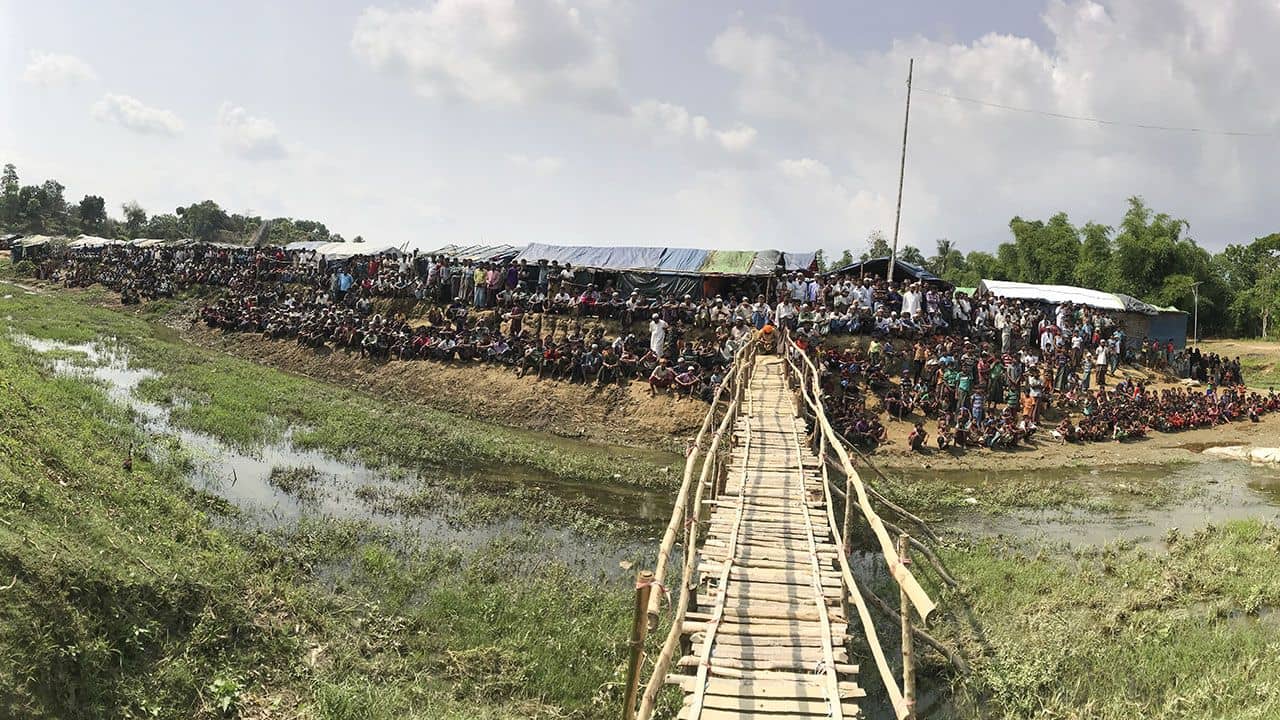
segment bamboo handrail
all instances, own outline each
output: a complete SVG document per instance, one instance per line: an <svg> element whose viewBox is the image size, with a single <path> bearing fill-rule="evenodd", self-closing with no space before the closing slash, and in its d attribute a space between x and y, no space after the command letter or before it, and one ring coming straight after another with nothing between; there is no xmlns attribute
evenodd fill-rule
<svg viewBox="0 0 1280 720"><path fill-rule="evenodd" d="M692 589L697 550L695 541L686 544L680 588L671 627L664 641L641 699L641 705L635 717L639 720L649 720L656 706L657 697L665 682L675 650L679 643ZM742 396L749 380L750 360L754 358L754 341L748 341L739 351L735 358L734 367L726 378L726 382L732 382L732 399L726 412L715 432L704 456L692 506L694 514L690 521L696 521L714 461L726 431L730 430L740 408ZM678 526L679 520L676 514L684 504L677 501L677 509L672 512ZM690 538L696 538L696 526L690 533Z"/></svg>
<svg viewBox="0 0 1280 720"><path fill-rule="evenodd" d="M828 439L828 446L835 450L842 469L856 491L858 503L881 548L889 572L905 591L923 622L927 625L929 615L937 606L902 562L896 550L894 540L890 537L881 520L870 503L866 489L858 473L828 420L820 402L821 395L819 373L812 361L788 336L786 340L787 350L803 357L808 372L801 372L802 378L807 378L809 382L801 381L801 389L807 402L814 411L815 421Z"/></svg>

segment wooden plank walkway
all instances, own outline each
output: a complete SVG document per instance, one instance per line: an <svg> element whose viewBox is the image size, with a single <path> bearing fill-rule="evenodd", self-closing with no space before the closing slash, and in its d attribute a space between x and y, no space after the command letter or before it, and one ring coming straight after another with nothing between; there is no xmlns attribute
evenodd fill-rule
<svg viewBox="0 0 1280 720"><path fill-rule="evenodd" d="M700 579L695 606L686 616L682 629L691 651L677 662L684 672L667 677L685 691L680 720L850 718L859 716L858 699L866 694L856 681L857 666L850 664L845 641L851 630L842 602L844 589L828 515L819 462L806 443L804 422L795 417L794 397L784 376L784 361L776 356L757 356L744 407L734 429L734 444L723 493L714 501L696 564Z"/></svg>

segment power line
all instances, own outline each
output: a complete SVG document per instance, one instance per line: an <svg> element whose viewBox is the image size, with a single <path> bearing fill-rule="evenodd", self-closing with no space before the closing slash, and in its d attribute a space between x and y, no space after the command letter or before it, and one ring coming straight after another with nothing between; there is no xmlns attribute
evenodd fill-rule
<svg viewBox="0 0 1280 720"><path fill-rule="evenodd" d="M992 108L1065 120L1088 122L1102 125L1171 132L1179 132L1238 137L1276 137L1275 133L1267 133L1174 126L1118 121L1086 116L1079 116L1002 104L979 99L954 95L949 93L917 87L913 88L917 92Z"/></svg>

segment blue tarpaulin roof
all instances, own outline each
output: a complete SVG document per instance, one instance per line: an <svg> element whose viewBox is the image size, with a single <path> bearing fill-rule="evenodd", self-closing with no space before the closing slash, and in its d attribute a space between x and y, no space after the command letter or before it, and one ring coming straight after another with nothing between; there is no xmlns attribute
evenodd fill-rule
<svg viewBox="0 0 1280 720"><path fill-rule="evenodd" d="M670 274L683 274L770 275L776 270L781 260L781 253L774 250L752 251L710 251L702 249L645 247L567 246L533 243L515 258L532 263L545 261L610 271ZM727 263L726 258L736 260Z"/></svg>
<svg viewBox="0 0 1280 720"><path fill-rule="evenodd" d="M679 273L695 273L700 269L707 258L708 254L707 250L671 248L665 250L657 269L662 272Z"/></svg>

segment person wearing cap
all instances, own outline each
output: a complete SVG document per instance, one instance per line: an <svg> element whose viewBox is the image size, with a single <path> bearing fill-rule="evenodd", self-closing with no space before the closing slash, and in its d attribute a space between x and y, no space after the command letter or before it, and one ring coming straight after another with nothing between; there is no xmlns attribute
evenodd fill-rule
<svg viewBox="0 0 1280 720"><path fill-rule="evenodd" d="M658 313L654 313L651 317L650 328L650 350L658 357L663 357L667 338L667 333L670 327L669 323L661 317Z"/></svg>

